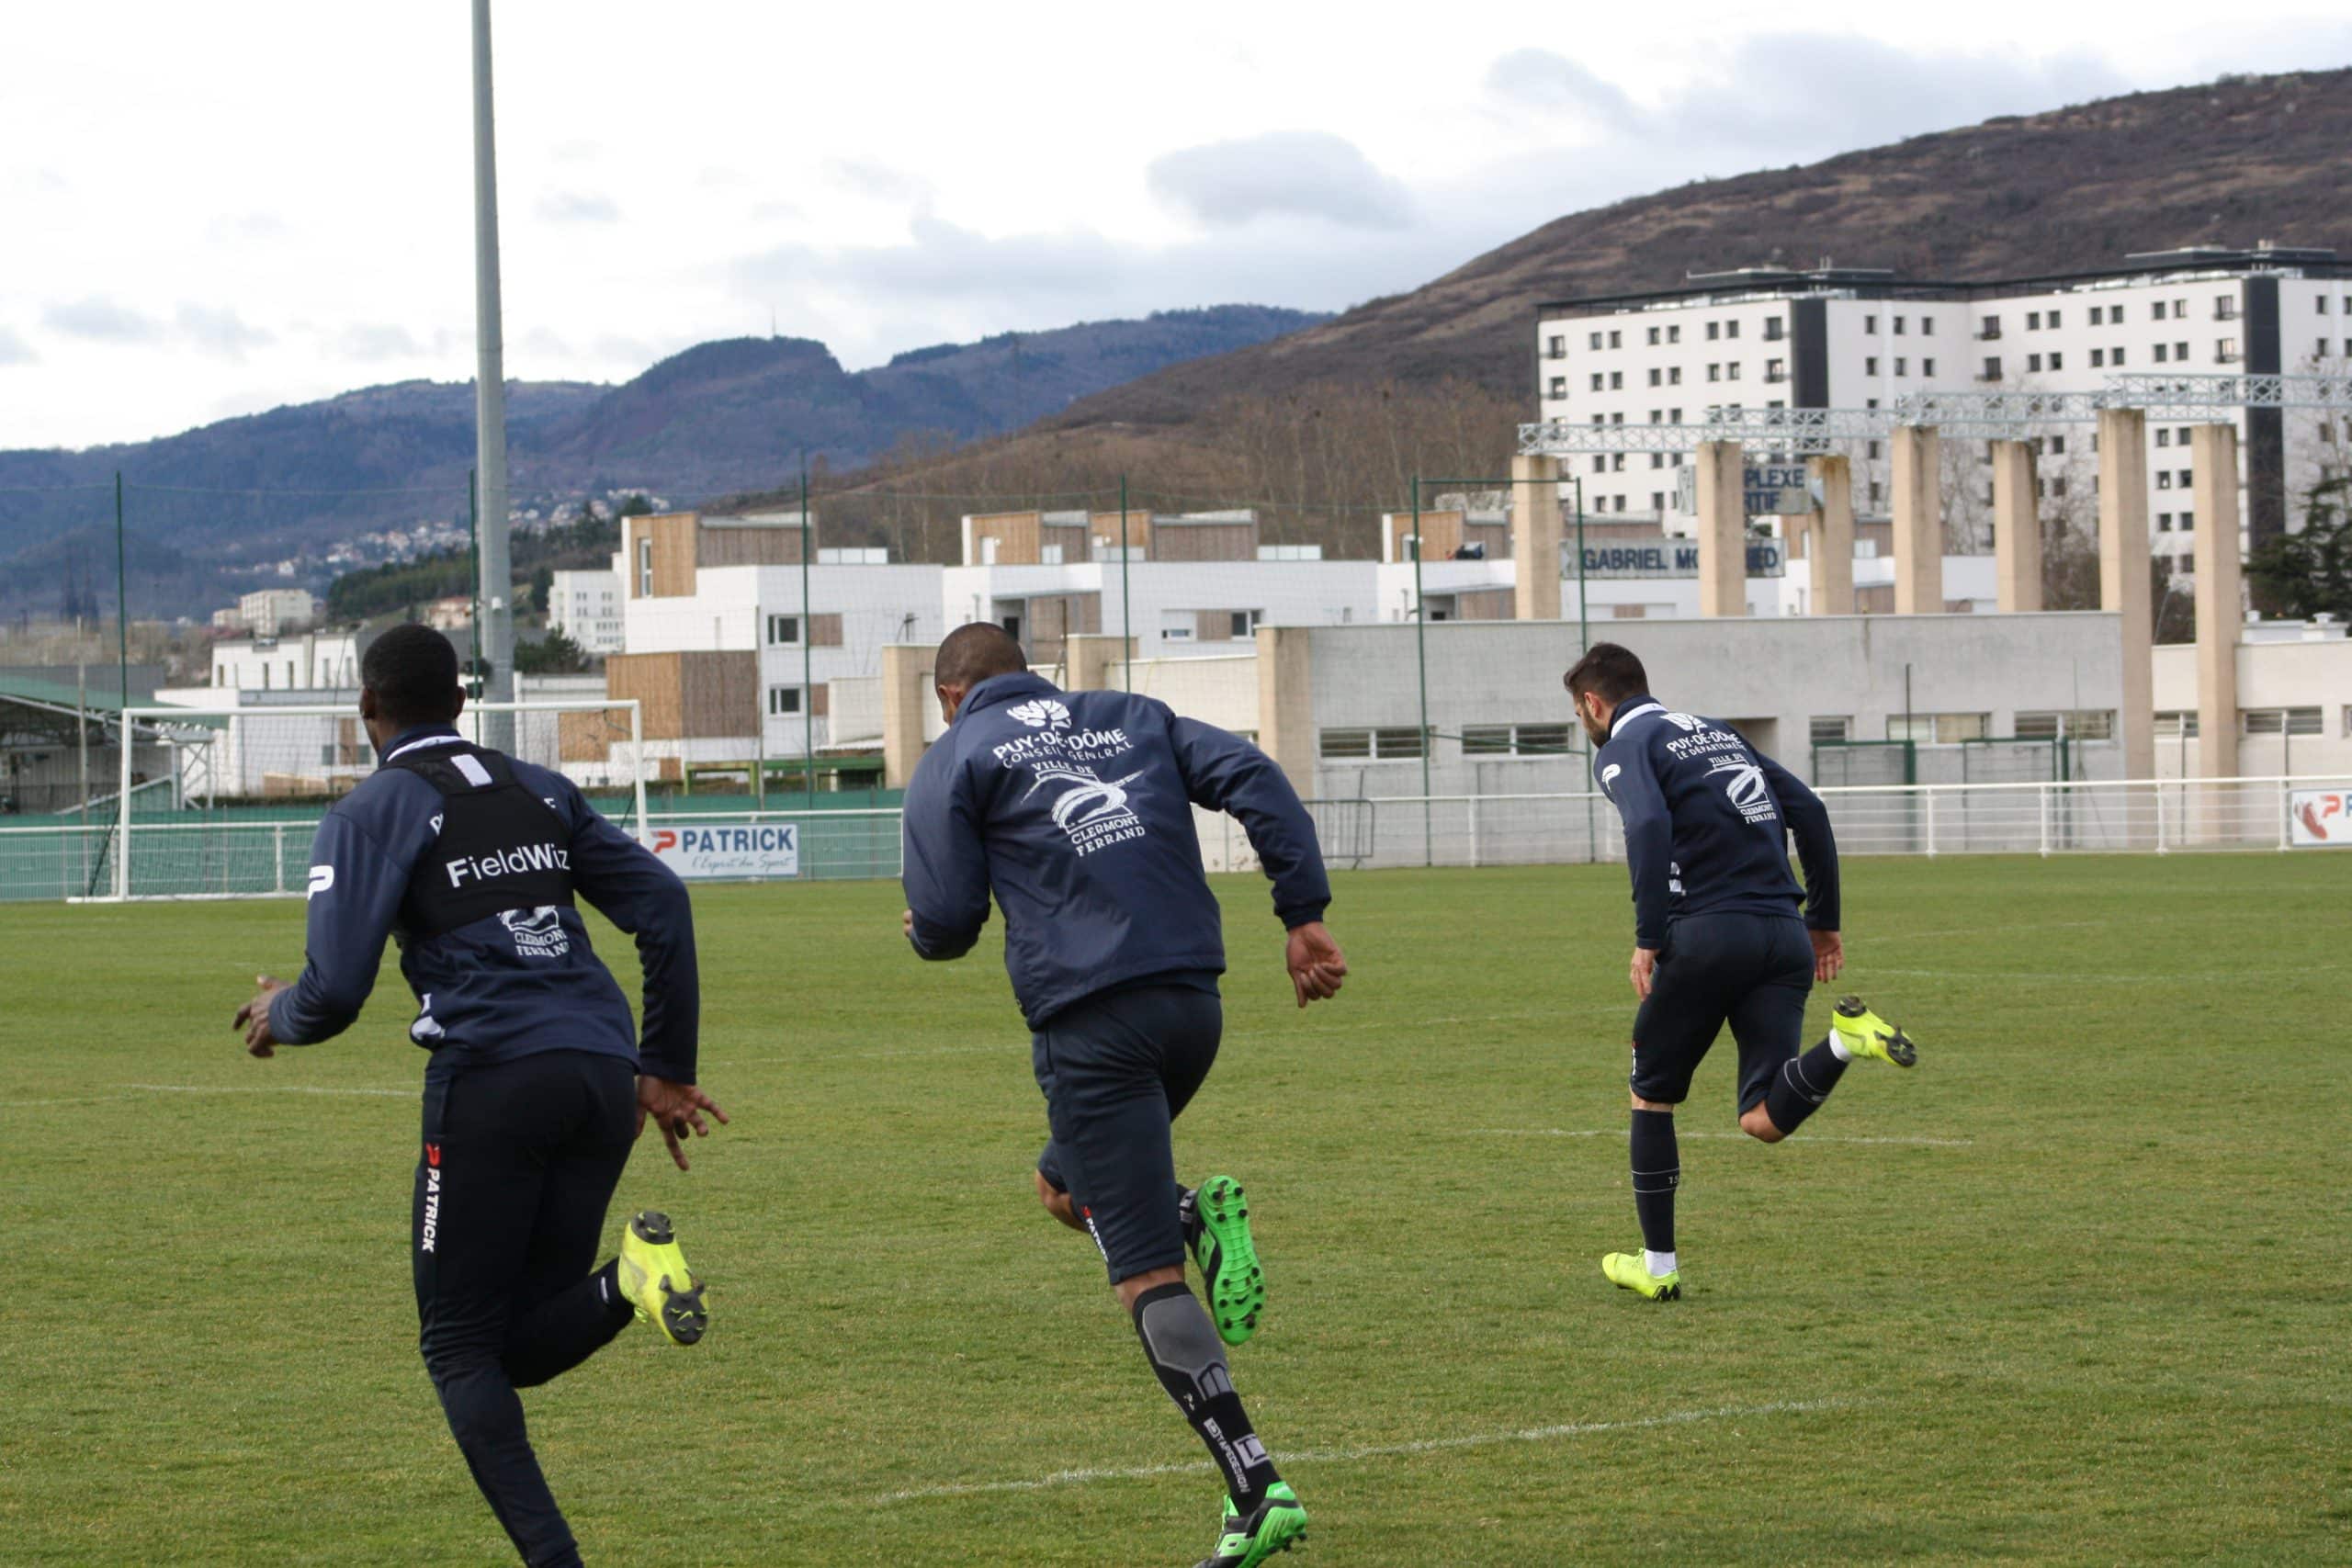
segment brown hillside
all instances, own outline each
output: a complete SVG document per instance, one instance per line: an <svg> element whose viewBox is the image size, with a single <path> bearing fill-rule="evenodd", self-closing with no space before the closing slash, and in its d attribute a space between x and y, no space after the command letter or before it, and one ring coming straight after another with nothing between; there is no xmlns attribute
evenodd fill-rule
<svg viewBox="0 0 2352 1568"><path fill-rule="evenodd" d="M1115 421L1187 425L1231 393L1278 395L1319 381L1469 379L1523 405L1532 396L1532 310L1539 301L1679 287L1688 273L1760 264L1887 266L1921 278L1988 278L2102 269L2130 253L2203 243L2246 247L2260 239L2352 251L2352 205L2344 201L2345 149L2352 144L2352 69L2257 77L2134 95L1921 137L1803 166L1698 183L1561 218L1410 293L1371 301L1314 328L1219 355L1185 363L1081 400L1037 429L1043 432Z"/></svg>

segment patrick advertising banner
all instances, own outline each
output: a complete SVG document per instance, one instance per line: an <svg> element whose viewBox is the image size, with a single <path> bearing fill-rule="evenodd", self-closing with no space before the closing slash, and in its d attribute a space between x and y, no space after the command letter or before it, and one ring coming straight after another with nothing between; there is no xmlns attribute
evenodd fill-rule
<svg viewBox="0 0 2352 1568"><path fill-rule="evenodd" d="M2290 800L2291 842L2298 847L2352 847L2352 788L2292 791Z"/></svg>
<svg viewBox="0 0 2352 1568"><path fill-rule="evenodd" d="M799 875L797 824L763 824L760 825L659 828L647 840L648 848L665 864L684 879L792 878Z"/></svg>

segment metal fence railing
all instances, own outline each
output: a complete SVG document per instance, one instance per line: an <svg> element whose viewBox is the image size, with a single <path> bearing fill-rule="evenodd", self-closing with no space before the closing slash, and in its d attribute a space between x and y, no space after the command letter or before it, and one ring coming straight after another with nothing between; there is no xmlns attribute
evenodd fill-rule
<svg viewBox="0 0 2352 1568"><path fill-rule="evenodd" d="M1837 786L1821 790L1844 854L2039 854L2268 850L2352 844L2352 777L2311 776L2030 784ZM1621 862L1623 843L1615 807L1595 792L1309 800L1328 861L1341 868L1464 867ZM204 821L141 823L131 896L204 898L289 896L304 892L312 825L306 820ZM698 827L796 826L799 849L797 875L780 881L896 878L901 867L899 809L776 810L648 813L646 838ZM81 897L108 860L112 825L0 828L0 902ZM1240 826L1229 818L1196 813L1204 863L1211 871L1250 870L1257 863Z"/></svg>

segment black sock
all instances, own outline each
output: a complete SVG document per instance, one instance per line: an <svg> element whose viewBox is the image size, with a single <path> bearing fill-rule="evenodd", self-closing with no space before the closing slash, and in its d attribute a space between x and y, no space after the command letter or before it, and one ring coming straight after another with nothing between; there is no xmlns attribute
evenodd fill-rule
<svg viewBox="0 0 2352 1568"><path fill-rule="evenodd" d="M1235 1506L1245 1517L1265 1500L1268 1489L1280 1479L1233 1388L1222 1346L1206 1313L1185 1285L1174 1282L1145 1292L1134 1303L1134 1320L1147 1357L1159 1379L1204 1442L1224 1475Z"/></svg>
<svg viewBox="0 0 2352 1568"><path fill-rule="evenodd" d="M1633 1111L1630 1145L1633 1188L1645 1249L1667 1254L1675 1250L1673 1214L1675 1193L1679 1182L1679 1147L1671 1111Z"/></svg>
<svg viewBox="0 0 2352 1568"><path fill-rule="evenodd" d="M1777 1075L1767 1094L1765 1107L1773 1124L1783 1135L1792 1134L1825 1101L1849 1065L1836 1055L1826 1037L1800 1057L1791 1059Z"/></svg>

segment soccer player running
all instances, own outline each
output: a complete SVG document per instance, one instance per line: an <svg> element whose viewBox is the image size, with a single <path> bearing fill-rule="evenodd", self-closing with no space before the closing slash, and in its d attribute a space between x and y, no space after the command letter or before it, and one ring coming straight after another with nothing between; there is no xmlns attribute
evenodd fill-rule
<svg viewBox="0 0 2352 1568"><path fill-rule="evenodd" d="M1278 766L1254 746L1148 699L1115 692L1064 693L1028 671L1021 647L1002 627L979 622L951 632L936 655L934 681L949 729L921 762L905 799L905 931L918 955L943 961L967 953L987 920L991 892L1005 918L1007 970L1033 1035L1033 1067L1046 1099L1051 1136L1035 1168L1037 1196L1054 1218L1093 1235L1154 1372L1216 1461L1228 1492L1218 1544L1198 1568L1251 1568L1304 1536L1308 1517L1256 1436L1231 1380L1224 1348L1250 1338L1267 1297L1240 1184L1219 1175L1188 1190L1175 1178L1170 1128L1213 1066L1223 1029L1217 977L1225 968L1220 911L1204 874L1192 807L1229 812L1241 821L1273 886L1275 912L1289 931L1286 963L1299 1007L1336 995L1347 972L1342 953L1321 922L1330 895L1311 819ZM1186 1255L1199 1265L1211 1312L1186 1288Z"/></svg>
<svg viewBox="0 0 2352 1568"><path fill-rule="evenodd" d="M686 1268L666 1215L646 1210L628 1224L616 1258L592 1267L616 1181L649 1116L684 1169L683 1138L727 1117L695 1085L698 981L690 903L681 881L594 808L564 776L465 741L452 726L464 703L454 649L439 632L413 625L389 629L364 654L359 713L382 764L326 815L316 834L309 883L306 966L293 986L261 976L261 991L235 1015L252 1055L330 1039L353 1022L372 988L388 933L401 940L402 974L418 998L410 1040L427 1050L421 1155L414 1175L413 1269L423 1357L473 1479L527 1564L548 1568L582 1561L533 1453L517 1393L570 1371L641 1317L676 1345L695 1344L708 1325L702 1281ZM644 976L642 1036L617 984L592 951L574 897L585 898L636 939Z"/></svg>
<svg viewBox="0 0 2352 1568"><path fill-rule="evenodd" d="M1598 747L1596 778L1622 816L1636 917L1630 979L1640 1000L1633 1032L1631 1172L1644 1252L1606 1254L1600 1269L1611 1282L1655 1301L1679 1300L1682 1287L1672 1223L1680 1173L1673 1113L1726 1020L1738 1047L1740 1130L1769 1145L1789 1137L1822 1104L1851 1062L1862 1057L1912 1066L1915 1044L1849 995L1836 1004L1829 1034L1800 1056L1804 1017L1811 984L1834 980L1843 966L1837 853L1826 807L1807 786L1720 722L1670 710L1652 696L1642 661L1622 645L1594 644L1564 677L1583 727ZM1793 832L1805 883L1801 890L1789 866L1787 838Z"/></svg>

